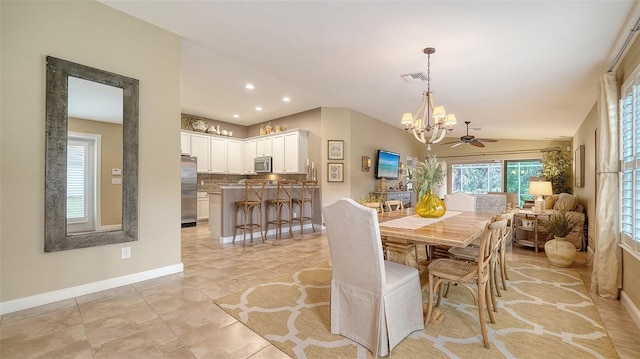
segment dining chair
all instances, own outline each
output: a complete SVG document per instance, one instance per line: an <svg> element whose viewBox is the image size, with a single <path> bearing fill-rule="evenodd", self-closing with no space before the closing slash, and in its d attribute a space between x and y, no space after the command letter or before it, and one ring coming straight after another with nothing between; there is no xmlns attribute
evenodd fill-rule
<svg viewBox="0 0 640 359"><path fill-rule="evenodd" d="M444 258L435 260L428 265L429 276L428 283L429 289L427 314L425 320L425 326L430 322L434 306L438 307L442 299L443 284L456 284L466 288L472 294L474 302L478 307L478 315L484 346L490 349L484 311L486 307L491 323L495 323L493 312L489 307L491 300L491 290L488 285L490 278L491 269L490 264L493 253L492 248L495 247L507 224L506 219L486 224L480 242L478 260L475 262ZM439 292L437 301L434 305L436 288Z"/></svg>
<svg viewBox="0 0 640 359"><path fill-rule="evenodd" d="M265 215L266 219L265 228L265 238L270 225L275 226L276 239L281 238L282 234L282 227L288 224L289 230L289 236L293 236L292 227L293 218L292 205L293 186L297 182L294 180L278 180L277 182L276 197L265 200ZM275 218L270 218L269 214L272 207L275 211Z"/></svg>
<svg viewBox="0 0 640 359"><path fill-rule="evenodd" d="M490 273L489 284L491 295L491 299L494 311L498 312L496 296L502 297L498 283L498 268L500 268L502 282L504 290L507 290L506 282L502 263L504 263L505 241L508 235L507 230L509 217L504 215L498 215L491 221L506 221L505 229L500 226L497 241L491 244L492 257L490 263ZM458 247L453 247L449 249L453 259L465 261L477 262L479 257L479 241L477 246L470 245L462 248Z"/></svg>
<svg viewBox="0 0 640 359"><path fill-rule="evenodd" d="M364 206L370 208L374 208L379 213L384 213L384 206L379 202L366 202L368 203L363 203Z"/></svg>
<svg viewBox="0 0 640 359"><path fill-rule="evenodd" d="M263 243L264 241L264 236L262 230L262 199L264 190L267 180L256 179L254 180L245 180L244 199L241 201L234 202L234 224L233 243L235 244L236 237L238 228L243 230L242 245L245 246L247 230L250 231L251 242L253 243L254 228L259 231ZM253 211L257 209L258 215L258 223L254 223L253 216L254 218ZM239 223L238 216L242 212L242 223Z"/></svg>
<svg viewBox="0 0 640 359"><path fill-rule="evenodd" d="M476 210L476 196L472 195L462 192L456 192L451 194L445 194L444 201L447 210L458 211L467 211L471 212Z"/></svg>
<svg viewBox="0 0 640 359"><path fill-rule="evenodd" d="M301 196L292 198L292 205L297 205L299 209L299 216L294 215L293 222L298 221L300 226L300 234L302 234L304 230L303 226L305 221L309 221L311 223L312 231L315 232L314 216L315 206L314 202L315 198L315 193L318 182L317 180L303 180L300 195ZM306 211L307 207L309 211Z"/></svg>
<svg viewBox="0 0 640 359"><path fill-rule="evenodd" d="M387 211L391 211L400 210L404 209L404 205L402 201L400 200L388 200L384 202L384 206L386 210Z"/></svg>
<svg viewBox="0 0 640 359"><path fill-rule="evenodd" d="M378 217L375 211L348 198L344 198L322 208L330 250L332 269L330 308L330 318L331 333L342 335L361 344L379 356L389 355L390 351L411 332L424 329L420 281L417 269L383 259Z"/></svg>

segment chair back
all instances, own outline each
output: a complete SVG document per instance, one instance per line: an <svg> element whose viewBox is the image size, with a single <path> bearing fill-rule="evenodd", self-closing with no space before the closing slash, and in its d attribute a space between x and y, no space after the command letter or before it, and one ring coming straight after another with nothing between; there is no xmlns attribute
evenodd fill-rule
<svg viewBox="0 0 640 359"><path fill-rule="evenodd" d="M499 215L498 218L507 220L507 226L505 230L504 237L505 239L504 244L506 244L510 239L513 235L514 231L514 218L515 214L512 212L507 212ZM506 245L501 246L504 248L505 246Z"/></svg>
<svg viewBox="0 0 640 359"><path fill-rule="evenodd" d="M446 194L444 199L445 205L447 210L462 211L467 211L472 212L476 210L476 197L472 195L467 194L463 192L456 192L452 194Z"/></svg>
<svg viewBox="0 0 640 359"><path fill-rule="evenodd" d="M389 200L385 201L385 209L388 211L393 211L400 210L404 209L404 205L402 201L398 200Z"/></svg>
<svg viewBox="0 0 640 359"><path fill-rule="evenodd" d="M303 181L302 182L302 189L301 198L305 198L305 201L309 201L313 199L318 182L319 181L313 180L305 180Z"/></svg>
<svg viewBox="0 0 640 359"><path fill-rule="evenodd" d="M244 201L246 203L261 203L263 198L264 188L268 180L256 179L253 180L245 180L245 184Z"/></svg>
<svg viewBox="0 0 640 359"><path fill-rule="evenodd" d="M384 209L383 205L379 202L366 202L368 203L364 203L363 206L370 208L377 209L375 210L379 213L384 213Z"/></svg>
<svg viewBox="0 0 640 359"><path fill-rule="evenodd" d="M293 194L293 187L297 181L294 180L278 180L277 185L276 200L281 201L291 201Z"/></svg>
<svg viewBox="0 0 640 359"><path fill-rule="evenodd" d="M488 279L489 271L488 266L491 261L494 260L494 255L497 251L499 247L507 225L507 220L501 219L503 220L498 220L487 223L481 237L478 253L477 264L478 262L478 276L484 279Z"/></svg>
<svg viewBox="0 0 640 359"><path fill-rule="evenodd" d="M348 198L344 198L323 207L323 213L330 250L333 276L332 280L355 287L364 288L376 293L382 293L386 282L383 254L377 215L375 211L362 205Z"/></svg>

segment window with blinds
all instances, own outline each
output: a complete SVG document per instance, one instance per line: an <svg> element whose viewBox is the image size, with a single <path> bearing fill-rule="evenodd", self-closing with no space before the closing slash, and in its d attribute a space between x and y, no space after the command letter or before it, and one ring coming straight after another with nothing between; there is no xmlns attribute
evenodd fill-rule
<svg viewBox="0 0 640 359"><path fill-rule="evenodd" d="M640 254L640 67L638 67L628 81L623 84L619 109L620 113L620 153L622 173L620 187L621 237L622 243L634 251Z"/></svg>
<svg viewBox="0 0 640 359"><path fill-rule="evenodd" d="M72 139L68 140L67 153L67 206L66 210L68 223L74 223L87 222L88 218L88 194L87 192L90 187L89 178L89 142L81 139Z"/></svg>

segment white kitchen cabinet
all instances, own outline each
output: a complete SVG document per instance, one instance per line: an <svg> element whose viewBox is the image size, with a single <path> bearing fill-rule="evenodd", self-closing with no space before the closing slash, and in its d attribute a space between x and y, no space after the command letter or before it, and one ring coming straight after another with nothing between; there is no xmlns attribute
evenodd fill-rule
<svg viewBox="0 0 640 359"><path fill-rule="evenodd" d="M273 155L272 141L273 137L262 137L256 139L256 157L271 156Z"/></svg>
<svg viewBox="0 0 640 359"><path fill-rule="evenodd" d="M197 219L198 221L207 220L209 219L209 197L207 192L198 192L197 195Z"/></svg>
<svg viewBox="0 0 640 359"><path fill-rule="evenodd" d="M280 134L282 135L277 135L272 137L272 172L275 173L286 173L285 167L285 163L284 159L286 151L285 146L284 134Z"/></svg>
<svg viewBox="0 0 640 359"><path fill-rule="evenodd" d="M213 136L211 139L211 164L210 173L226 174L242 174L242 149L243 151L242 141L220 137Z"/></svg>
<svg viewBox="0 0 640 359"><path fill-rule="evenodd" d="M257 155L256 139L254 139L244 141L243 148L243 174L254 174L254 160Z"/></svg>
<svg viewBox="0 0 640 359"><path fill-rule="evenodd" d="M238 140L232 139L227 139L227 174L241 174L243 171L243 142Z"/></svg>
<svg viewBox="0 0 640 359"><path fill-rule="evenodd" d="M184 154L191 154L191 134L187 132L181 131L181 153Z"/></svg>
<svg viewBox="0 0 640 359"><path fill-rule="evenodd" d="M307 131L297 130L273 136L273 172L282 174L287 173L306 173L306 161L308 154Z"/></svg>
<svg viewBox="0 0 640 359"><path fill-rule="evenodd" d="M211 136L207 135L191 134L191 155L197 157L197 172L202 173L210 173L211 171L210 163L211 157L211 151L210 140Z"/></svg>

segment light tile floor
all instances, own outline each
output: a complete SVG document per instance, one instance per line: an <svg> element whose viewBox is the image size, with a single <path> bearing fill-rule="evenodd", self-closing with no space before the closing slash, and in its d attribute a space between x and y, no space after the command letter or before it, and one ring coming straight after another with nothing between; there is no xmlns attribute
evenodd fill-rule
<svg viewBox="0 0 640 359"><path fill-rule="evenodd" d="M203 224L182 230L182 258L185 268L184 273L163 277L5 315L0 320L0 359L23 358L226 358L279 359L287 356L213 304L214 299L279 276L329 260L329 250L326 237L321 233L299 235L291 239L273 240L245 247L220 244L210 239L207 224ZM640 358L640 332L620 302L593 298L621 358ZM517 247L508 253L508 259L542 265L548 265L543 253ZM591 266L578 264L587 262L586 253L580 253L573 267L582 272L585 282L589 283Z"/></svg>

